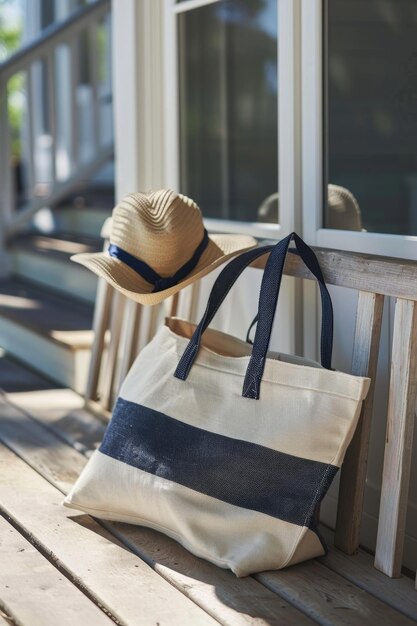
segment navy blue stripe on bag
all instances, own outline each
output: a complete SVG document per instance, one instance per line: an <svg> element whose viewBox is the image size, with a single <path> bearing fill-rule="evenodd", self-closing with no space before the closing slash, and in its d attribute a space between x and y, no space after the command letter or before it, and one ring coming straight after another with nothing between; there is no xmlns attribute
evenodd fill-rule
<svg viewBox="0 0 417 626"><path fill-rule="evenodd" d="M101 453L151 474L184 486L230 504L269 515L276 518L315 530L315 511L338 470L336 466L302 458L276 451L261 445L210 432L187 424L152 409L118 398L112 418L99 449Z"/></svg>

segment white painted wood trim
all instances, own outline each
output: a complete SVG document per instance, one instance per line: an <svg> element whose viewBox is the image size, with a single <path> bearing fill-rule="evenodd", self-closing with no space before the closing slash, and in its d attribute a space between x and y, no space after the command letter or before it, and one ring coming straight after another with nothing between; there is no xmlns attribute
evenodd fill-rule
<svg viewBox="0 0 417 626"><path fill-rule="evenodd" d="M205 6L219 2L219 0L186 0L176 5L175 0L174 0L172 9L176 15L177 14Z"/></svg>
<svg viewBox="0 0 417 626"><path fill-rule="evenodd" d="M301 16L302 48L302 190L302 235L308 243L317 244L316 231L322 224L323 192L323 81L322 59L323 43L322 8L322 0L302 0Z"/></svg>
<svg viewBox="0 0 417 626"><path fill-rule="evenodd" d="M113 89L115 100L115 111L116 197L120 198L132 191L139 190L145 191L165 186L165 153L164 132L167 121L164 114L165 108L164 62L166 58L164 50L164 0L126 0L122 3L113 0Z"/></svg>
<svg viewBox="0 0 417 626"><path fill-rule="evenodd" d="M138 109L139 97L139 74L136 60L139 56L139 36L141 28L139 22L139 3L135 0L124 0L123 2L112 0L112 54L113 70L112 74L114 106L115 150L115 172L116 198L119 199L128 193L135 190L138 184L140 155L139 113Z"/></svg>
<svg viewBox="0 0 417 626"><path fill-rule="evenodd" d="M263 239L278 239L282 237L282 232L280 224L271 224L252 222L246 222L209 218L205 218L204 223L207 229L211 232L236 233L246 234Z"/></svg>
<svg viewBox="0 0 417 626"><path fill-rule="evenodd" d="M301 33L301 5L300 0L279 0L278 6L278 130L279 139L278 144L279 190L280 202L279 215L281 232L285 235L294 230L300 232L301 224L301 77L301 57L300 53Z"/></svg>
<svg viewBox="0 0 417 626"><path fill-rule="evenodd" d="M316 234L316 245L323 247L329 247L337 249L365 253L409 259L413 260L417 259L417 236L409 236L349 231L319 228Z"/></svg>
<svg viewBox="0 0 417 626"><path fill-rule="evenodd" d="M177 17L173 10L175 6L175 0L165 0L164 5L164 71L163 75L165 88L164 105L164 116L165 138L164 155L165 171L164 185L169 188L179 192L179 118L178 85L178 65L177 61L178 57L177 36Z"/></svg>
<svg viewBox="0 0 417 626"><path fill-rule="evenodd" d="M80 394L84 393L90 355L90 349L81 349L73 350L55 340L45 337L30 329L21 326L10 319L2 318L0 322L0 328L2 339L2 346L5 350L24 363L28 364L32 368L58 383L75 390Z"/></svg>

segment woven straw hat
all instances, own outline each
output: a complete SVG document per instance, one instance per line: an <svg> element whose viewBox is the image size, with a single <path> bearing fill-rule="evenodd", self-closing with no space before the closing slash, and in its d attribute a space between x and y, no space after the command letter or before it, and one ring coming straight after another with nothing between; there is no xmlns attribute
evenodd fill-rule
<svg viewBox="0 0 417 626"><path fill-rule="evenodd" d="M193 200L169 190L161 190L148 193L130 193L113 209L109 251L73 255L70 259L85 266L128 297L142 304L154 305L201 278L230 258L257 245L253 237L241 235L206 234L200 209Z"/></svg>

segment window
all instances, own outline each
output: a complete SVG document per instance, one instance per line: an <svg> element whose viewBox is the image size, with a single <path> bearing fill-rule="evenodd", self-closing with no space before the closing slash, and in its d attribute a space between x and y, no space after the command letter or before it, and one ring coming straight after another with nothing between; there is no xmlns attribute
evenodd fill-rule
<svg viewBox="0 0 417 626"><path fill-rule="evenodd" d="M325 227L405 235L417 235L417 125L416 106L417 84L417 6L414 0L364 2L359 0L332 0L327 3L328 45L328 165L329 199L324 218Z"/></svg>
<svg viewBox="0 0 417 626"><path fill-rule="evenodd" d="M206 217L253 222L278 223L278 127L277 48L277 0L224 0L177 12L177 48L178 52L180 189L199 203Z"/></svg>

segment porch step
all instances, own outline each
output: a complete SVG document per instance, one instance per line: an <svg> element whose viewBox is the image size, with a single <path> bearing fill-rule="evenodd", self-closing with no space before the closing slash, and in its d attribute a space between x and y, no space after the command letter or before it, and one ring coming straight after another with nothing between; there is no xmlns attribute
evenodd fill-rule
<svg viewBox="0 0 417 626"><path fill-rule="evenodd" d="M37 392L51 389L56 390L59 385L46 378L28 366L23 364L12 357L2 349L0 349L0 389L8 393Z"/></svg>
<svg viewBox="0 0 417 626"><path fill-rule="evenodd" d="M92 327L93 307L76 300L62 297L44 288L16 278L11 279L0 283L0 346L9 354L57 383L75 390L80 393L84 392L85 384L93 337Z"/></svg>
<svg viewBox="0 0 417 626"><path fill-rule="evenodd" d="M22 235L14 240L9 250L13 271L15 275L23 279L48 287L82 301L89 303L94 303L97 284L97 280L94 274L77 264L70 261L70 255L82 252L96 252L102 249L102 240L97 237L82 236L69 233L58 233L50 236L34 234Z"/></svg>
<svg viewBox="0 0 417 626"><path fill-rule="evenodd" d="M75 208L72 206L58 208L54 212L54 221L56 230L94 237L100 236L101 229L106 219L111 216L112 208L93 207Z"/></svg>

